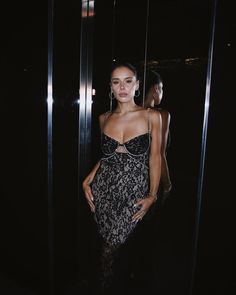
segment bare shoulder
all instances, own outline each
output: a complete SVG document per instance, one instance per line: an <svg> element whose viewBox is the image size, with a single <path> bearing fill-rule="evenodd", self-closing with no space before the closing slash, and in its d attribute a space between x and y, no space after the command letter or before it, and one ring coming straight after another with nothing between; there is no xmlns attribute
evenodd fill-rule
<svg viewBox="0 0 236 295"><path fill-rule="evenodd" d="M106 119L110 114L112 112L109 111L104 113L103 113L99 115L99 122L101 128L103 126Z"/></svg>
<svg viewBox="0 0 236 295"><path fill-rule="evenodd" d="M99 115L99 121L103 121L105 119L106 113L103 113Z"/></svg>
<svg viewBox="0 0 236 295"><path fill-rule="evenodd" d="M158 110L160 111L162 117L165 118L170 118L170 114L168 110L162 109Z"/></svg>
<svg viewBox="0 0 236 295"><path fill-rule="evenodd" d="M151 122L159 122L163 119L161 117L161 112L159 110L153 109L148 109L149 114Z"/></svg>
<svg viewBox="0 0 236 295"><path fill-rule="evenodd" d="M166 110L160 110L160 112L162 119L163 123L164 123L168 124L170 121L171 117L170 113Z"/></svg>

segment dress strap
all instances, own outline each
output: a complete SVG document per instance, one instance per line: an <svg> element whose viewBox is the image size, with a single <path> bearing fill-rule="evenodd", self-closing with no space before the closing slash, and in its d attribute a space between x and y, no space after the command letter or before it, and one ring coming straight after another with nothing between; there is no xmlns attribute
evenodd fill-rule
<svg viewBox="0 0 236 295"><path fill-rule="evenodd" d="M148 122L148 132L150 135L151 129L150 116L150 108L147 108L147 112Z"/></svg>

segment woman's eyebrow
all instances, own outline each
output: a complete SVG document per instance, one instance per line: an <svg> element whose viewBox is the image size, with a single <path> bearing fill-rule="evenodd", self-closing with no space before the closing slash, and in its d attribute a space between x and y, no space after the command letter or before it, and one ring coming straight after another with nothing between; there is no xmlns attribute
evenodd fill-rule
<svg viewBox="0 0 236 295"><path fill-rule="evenodd" d="M133 79L134 77L135 76L132 76L128 77L123 78L125 79ZM110 80L119 80L121 79L115 77Z"/></svg>

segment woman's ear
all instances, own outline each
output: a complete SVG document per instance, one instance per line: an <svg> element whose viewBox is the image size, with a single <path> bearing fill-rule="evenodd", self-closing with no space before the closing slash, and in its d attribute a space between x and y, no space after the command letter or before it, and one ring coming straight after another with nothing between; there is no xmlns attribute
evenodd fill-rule
<svg viewBox="0 0 236 295"><path fill-rule="evenodd" d="M138 81L137 79L136 84L135 90L138 90L139 88L139 79Z"/></svg>
<svg viewBox="0 0 236 295"><path fill-rule="evenodd" d="M153 87L153 88L155 91L155 92L159 91L158 86L156 83Z"/></svg>

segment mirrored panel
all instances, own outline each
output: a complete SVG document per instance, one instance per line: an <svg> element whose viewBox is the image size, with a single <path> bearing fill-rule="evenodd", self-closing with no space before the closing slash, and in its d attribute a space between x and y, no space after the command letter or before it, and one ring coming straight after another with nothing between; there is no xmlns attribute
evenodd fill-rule
<svg viewBox="0 0 236 295"><path fill-rule="evenodd" d="M205 102L206 85L211 23L212 1L150 1L146 68L147 74L145 82L147 88L150 83L148 74L150 70L159 73L162 79L163 89L163 96L161 102L154 106L162 112L168 111L170 115L169 135L166 152L172 186L170 194L156 213L156 227L151 227L152 244L155 245L157 254L156 259L157 270L156 281L156 290L163 294L170 294L177 291L182 294L188 294L191 290L194 249L193 245L196 227L195 219L198 196L199 172L202 142L202 131Z"/></svg>
<svg viewBox="0 0 236 295"><path fill-rule="evenodd" d="M216 8L216 19L214 49L213 57L212 78L210 106L206 154L204 182L200 229L199 234L199 247L197 261L195 285L195 290L194 294L221 293L235 293L234 265L235 247L234 223L235 213L235 196L233 187L225 184L234 182L235 174L231 172L230 167L232 166L235 148L230 139L235 132L235 109L231 107L234 101L235 83L235 61L236 27L235 12L233 8L234 1L228 1L218 0Z"/></svg>
<svg viewBox="0 0 236 295"><path fill-rule="evenodd" d="M79 96L80 56L80 45L81 1L69 1L66 5L64 2L54 1L53 12L54 17L53 22L53 101L52 124L52 159L53 165L52 172L53 194L51 211L49 212L50 216L52 231L51 235L52 251L52 261L53 265L51 281L52 289L51 294L64 294L69 286L77 280L77 259L78 243L77 239L78 227L77 217L78 187L78 141L79 137L78 130L79 106L78 102Z"/></svg>

